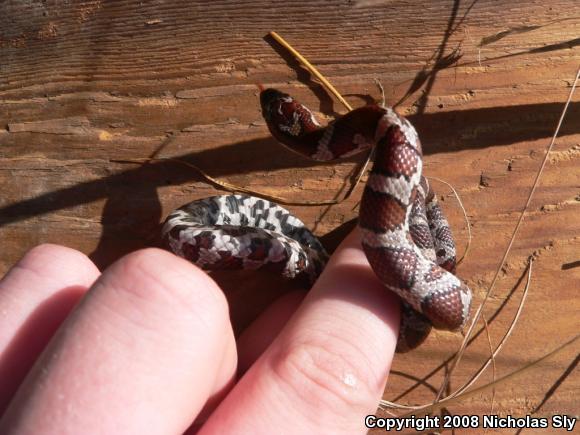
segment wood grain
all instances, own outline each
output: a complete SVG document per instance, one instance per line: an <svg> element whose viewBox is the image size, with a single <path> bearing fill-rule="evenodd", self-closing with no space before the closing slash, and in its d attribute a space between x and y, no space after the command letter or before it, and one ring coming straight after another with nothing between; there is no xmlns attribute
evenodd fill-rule
<svg viewBox="0 0 580 435"><path fill-rule="evenodd" d="M173 160L130 165L110 160L156 157L181 159L231 183L299 201L329 199L346 187L360 157L332 164L314 164L289 152L271 140L259 111L257 84L280 87L311 107L325 120L343 111L302 68L264 35L275 29L314 63L355 107L376 100L380 95L373 81L377 77L386 89L387 104L394 104L416 124L425 147L426 174L451 182L460 193L474 229L471 252L459 271L480 301L494 273L541 161L580 60L580 5L576 0L534 1L363 1L245 2L133 1L55 1L0 2L0 184L4 187L0 203L0 272L5 272L26 250L42 242L62 243L88 253L101 269L128 252L156 243L159 224L170 210L191 200L219 192L190 168ZM490 325L492 340L496 343L515 312L527 257L536 256L531 292L522 319L496 364L499 376L538 357L578 333L580 266L580 96L577 92L514 249L486 311L488 321L501 306L505 306ZM577 346L498 390L494 407L497 414L549 416L556 413L578 414ZM412 404L432 400L433 392L423 385L401 398L397 398L418 379L437 387L442 375L441 364L459 344L459 336L436 332L420 350L397 358L385 397ZM334 207L289 207L320 235L332 240L332 232L355 216L360 186L351 199ZM235 321L244 326L265 304L248 304L245 298L261 278L244 277L244 286L230 287L240 279L217 276L230 293ZM457 388L489 353L484 334L471 346L451 385ZM465 246L466 232L459 208L445 186L436 184L460 245ZM491 392L449 409L460 414L489 412Z"/></svg>

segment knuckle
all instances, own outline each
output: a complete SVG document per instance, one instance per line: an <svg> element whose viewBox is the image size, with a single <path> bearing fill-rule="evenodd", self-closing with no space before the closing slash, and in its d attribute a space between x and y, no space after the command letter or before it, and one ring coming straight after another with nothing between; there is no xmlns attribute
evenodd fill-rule
<svg viewBox="0 0 580 435"><path fill-rule="evenodd" d="M89 286L99 273L99 271L87 255L74 249L54 244L45 243L34 247L27 252L16 264L13 269L20 271L23 273L32 274L41 279L48 279L60 281L68 281Z"/></svg>
<svg viewBox="0 0 580 435"><path fill-rule="evenodd" d="M77 250L64 246L48 243L43 243L32 248L26 253L22 260L24 262L30 261L44 263L43 260L47 260L51 265L55 260L64 263L70 261L80 262L93 265L87 255Z"/></svg>
<svg viewBox="0 0 580 435"><path fill-rule="evenodd" d="M279 354L274 365L274 370L282 382L302 398L314 404L326 403L329 409L342 416L345 410L362 409L367 410L370 403L373 407L376 399L377 387L381 382L374 379L365 356L360 354L354 345L348 344L338 337L325 337L324 340L310 340L290 346L287 350Z"/></svg>
<svg viewBox="0 0 580 435"><path fill-rule="evenodd" d="M148 248L131 253L124 258L121 265L124 283L120 286L124 291L129 291L138 297L149 299L161 299L167 301L168 298L190 311L199 312L208 317L227 316L229 312L228 304L224 294L211 278L202 270L163 250L155 248Z"/></svg>

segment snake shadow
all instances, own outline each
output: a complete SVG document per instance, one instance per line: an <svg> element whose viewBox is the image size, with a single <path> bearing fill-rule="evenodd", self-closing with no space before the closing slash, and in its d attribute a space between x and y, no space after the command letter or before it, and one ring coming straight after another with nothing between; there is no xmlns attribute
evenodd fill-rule
<svg viewBox="0 0 580 435"><path fill-rule="evenodd" d="M272 140L268 138L239 142L235 144L175 157L178 161L164 160L146 163L135 168L120 172L106 180L108 193L101 220L102 232L98 245L89 256L100 268L106 267L122 256L141 248L152 246L161 247L160 233L163 221L161 201L157 189L166 186L179 186L199 182L209 182L205 177L184 163L188 163L201 168L213 177L224 177L241 173L266 170L265 164L254 157L261 154L265 162L269 162L272 170L290 168L301 168L312 167L312 163L288 151L272 146ZM169 146L175 136L163 142L151 156L157 155L160 149ZM100 189L98 183L90 188L91 192L97 193ZM62 200L71 196L64 194ZM238 168L246 168L242 172ZM191 200L196 198L192 195Z"/></svg>
<svg viewBox="0 0 580 435"><path fill-rule="evenodd" d="M124 169L100 179L84 182L9 204L0 207L0 228L6 225L59 210L104 199L108 200L100 220L103 228L99 246L90 256L100 268L104 267L128 252L151 245L155 241L152 235L158 233L162 210L158 188L207 181L190 167L174 161L162 160ZM421 136L430 138L424 145L424 155L430 155L445 152L501 146L519 142L549 138L560 114L562 103L540 103L514 106L507 106L455 111L447 111L411 116L411 120L417 126ZM241 141L215 148L190 152L174 157L201 168L213 177L224 177L288 169L298 170L318 166L333 165L333 162L317 163L297 155L276 144L271 137ZM580 132L580 101L570 104L568 116L560 132L560 138ZM356 156L346 160L354 162L363 157ZM162 146L172 146L164 142Z"/></svg>
<svg viewBox="0 0 580 435"><path fill-rule="evenodd" d="M424 68L417 73L409 88L399 103L422 87L424 91L417 103L418 112L408 118L417 126L421 137L435 138L424 145L425 155L471 148L478 148L548 137L558 117L561 107L560 103L550 103L500 107L462 111L447 111L425 114L426 104L439 71L453 67L462 57L459 46L448 53L450 39L462 25L478 2L473 0L460 15L462 0L454 0L442 39ZM89 256L101 267L105 267L124 254L146 246L159 246L160 223L163 219L161 202L156 189L164 185L176 185L204 179L189 168L172 162L155 162L124 172L105 183L110 187L101 220L103 231L97 247ZM311 167L319 164L294 155L281 147L272 147L273 139L267 138L250 141L244 141L212 150L182 155L179 159L193 164L218 177L278 169ZM320 111L333 116L339 116L334 107L334 101L321 84L313 80L311 73L290 53L268 34L263 38L295 74L297 81L307 86L318 97ZM323 242L329 251L333 251L356 223L352 220L323 237ZM516 55L565 49L577 45L576 40L525 51ZM580 131L580 121L573 125L569 122L563 126L562 136ZM572 103L568 119L579 119L580 103ZM369 105L375 102L370 95L354 95ZM154 157L172 142L169 138L149 157ZM99 189L95 186L90 186L88 190ZM254 159L259 154L263 159Z"/></svg>

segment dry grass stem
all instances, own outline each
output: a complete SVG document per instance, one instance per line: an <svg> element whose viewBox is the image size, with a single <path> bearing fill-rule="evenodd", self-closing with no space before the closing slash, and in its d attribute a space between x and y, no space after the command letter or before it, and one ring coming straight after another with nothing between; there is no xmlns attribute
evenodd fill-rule
<svg viewBox="0 0 580 435"><path fill-rule="evenodd" d="M304 57L296 50L283 38L279 34L274 31L272 31L268 34L287 50L303 64L305 68L321 82L343 105L347 110L351 111L353 109L350 105L324 76Z"/></svg>
<svg viewBox="0 0 580 435"><path fill-rule="evenodd" d="M502 268L506 261L524 216L527 210L546 164L549 154L552 149L567 111L580 74L579 67L571 90L541 165L538 171L524 207L521 212L501 262L481 304L480 305L451 366L450 373L445 376L439 390L435 401L431 405L419 406L405 406L386 401L381 401L381 406L393 409L409 409L420 410L423 414L427 408L432 412L435 408L439 409L443 407L442 403L448 404L450 400L455 400L473 392L465 392L468 388L474 384L491 363L495 364L495 358L501 350L507 339L511 334L517 323L526 299L531 281L532 263L531 257L528 266L528 279L518 309L510 326L495 350L490 357L467 383L453 393L442 399L441 398L450 380L450 375L457 366L466 348L477 322L482 315L483 308L493 289ZM487 385L497 385L499 380ZM448 183L444 182L446 184L454 190ZM444 181L435 178L438 181Z"/></svg>
<svg viewBox="0 0 580 435"><path fill-rule="evenodd" d="M513 319L496 348L491 355L486 361L468 381L454 392L446 397L458 397L474 384L486 370L490 363L495 365L495 359L512 333L517 323L522 312L530 288L531 282L532 268L533 258L530 258L527 270L527 281L515 315ZM387 401L382 401L381 406L385 408L404 410L419 410L432 405L430 404L410 406L412 405L403 405ZM484 328L488 334L487 324L484 318Z"/></svg>
<svg viewBox="0 0 580 435"><path fill-rule="evenodd" d="M497 369L494 355L493 346L490 334L489 329L488 323L485 317L486 316L482 316L482 320L484 324L489 346L490 352L490 358L492 362L492 383L496 380L497 373ZM492 388L492 394L490 408L488 414L491 415L493 414L496 392L495 384ZM484 433L484 435L488 432L488 428L486 426Z"/></svg>
<svg viewBox="0 0 580 435"><path fill-rule="evenodd" d="M283 38L273 30L268 34L293 55L296 59L300 61L305 68L314 76L319 79L323 86L341 102L345 108L349 111L353 110L352 106L348 103L330 82L304 57ZM355 182L350 187L342 199L337 200L336 204L349 198L360 182L370 162L374 156L374 146L369 152L364 162L360 165ZM382 97L382 106L385 102L385 96L384 89L378 79L375 80L380 90Z"/></svg>
<svg viewBox="0 0 580 435"><path fill-rule="evenodd" d="M455 397L448 397L443 399L438 402L420 409L419 412L410 412L398 417L403 418L412 416L419 417L436 412L445 407L459 403L464 400L480 395L490 389L511 381L518 376L524 373L556 355L575 343L580 339L580 333L556 348L537 359L523 366L496 380ZM420 433L415 431L410 433Z"/></svg>
<svg viewBox="0 0 580 435"><path fill-rule="evenodd" d="M141 158L139 159L110 159L111 162L118 163L143 164L144 163L160 161L167 161L179 163L189 167L196 171L210 184L222 189L236 193L244 193L257 196L284 205L308 206L331 205L336 204L342 200L312 201L292 201L282 197L259 192L253 190L238 186L229 183L215 178L209 175L196 165L179 159L171 158Z"/></svg>
<svg viewBox="0 0 580 435"><path fill-rule="evenodd" d="M427 177L430 179L443 183L449 187L452 191L456 199L463 214L468 234L468 240L467 240L463 255L457 260L457 265L461 264L467 256L472 242L472 234L470 221L462 201L460 196L454 187L448 182L443 180L436 177Z"/></svg>
<svg viewBox="0 0 580 435"><path fill-rule="evenodd" d="M528 265L527 281L515 315L504 335L500 341L495 351L493 351L491 356L473 376L470 380L450 396L454 397L461 394L474 384L487 368L490 363L494 363L495 359L502 349L504 344L511 335L518 321L523 309L529 290L531 284L531 280L533 259L530 258Z"/></svg>
<svg viewBox="0 0 580 435"><path fill-rule="evenodd" d="M454 361L452 362L451 371L455 369L461 360L468 342L487 302L492 293L502 268L505 263L510 252L524 217L540 179L553 146L557 137L564 118L566 114L580 75L580 67L579 67L567 100L564 106L556 128L539 169L538 170L534 181L531 188L526 202L521 212L506 249L490 285L483 300L477 310ZM448 379L441 386L435 402L439 401L447 386Z"/></svg>

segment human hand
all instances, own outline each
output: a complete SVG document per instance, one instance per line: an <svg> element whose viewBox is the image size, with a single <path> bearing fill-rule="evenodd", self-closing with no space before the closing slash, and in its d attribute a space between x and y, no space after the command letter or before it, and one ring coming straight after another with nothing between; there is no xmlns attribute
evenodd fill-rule
<svg viewBox="0 0 580 435"><path fill-rule="evenodd" d="M364 417L374 412L384 388L396 342L399 319L398 300L381 286L367 263L356 234L351 234L340 246L316 284L303 301L299 293L289 293L277 301L242 334L236 346L225 297L210 276L184 260L162 250L148 249L129 254L101 273L86 256L72 249L45 244L30 251L0 282L0 434L79 433L182 433L188 429L205 433L365 433ZM235 378L238 366L249 368L240 379Z"/></svg>

